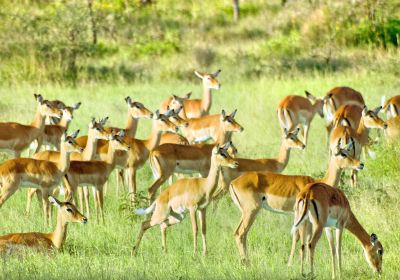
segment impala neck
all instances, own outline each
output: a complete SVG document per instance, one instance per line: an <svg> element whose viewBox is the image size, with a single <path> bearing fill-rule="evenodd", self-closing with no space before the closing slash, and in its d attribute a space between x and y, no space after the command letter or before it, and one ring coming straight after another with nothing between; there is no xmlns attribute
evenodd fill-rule
<svg viewBox="0 0 400 280"><path fill-rule="evenodd" d="M65 128L65 130L67 130L69 125L71 121L72 120L68 120L64 118L62 118L60 122L59 121L58 126Z"/></svg>
<svg viewBox="0 0 400 280"><path fill-rule="evenodd" d="M363 247L366 247L371 244L370 241L370 236L361 225L356 218L352 212L350 214L349 220L346 224L345 227L354 235L355 235L358 240L362 243Z"/></svg>
<svg viewBox="0 0 400 280"><path fill-rule="evenodd" d="M211 89L204 84L203 85L203 97L201 101L201 106L204 112L205 112L208 114L209 111L212 103L212 100Z"/></svg>
<svg viewBox="0 0 400 280"><path fill-rule="evenodd" d="M212 158L211 163L209 173L206 179L205 192L208 197L212 196L213 193L216 189L220 172L219 172L221 168L217 164Z"/></svg>
<svg viewBox="0 0 400 280"><path fill-rule="evenodd" d="M361 118L359 125L357 129L357 136L361 139L366 139L368 138L369 130L365 125L363 118Z"/></svg>
<svg viewBox="0 0 400 280"><path fill-rule="evenodd" d="M232 136L232 132L228 132L221 128L220 127L217 138L216 143L222 145L231 140Z"/></svg>
<svg viewBox="0 0 400 280"><path fill-rule="evenodd" d="M44 131L45 123L45 117L41 114L39 110L38 109L33 120L31 124L31 126L32 126L40 130L40 131Z"/></svg>
<svg viewBox="0 0 400 280"><path fill-rule="evenodd" d="M335 163L334 159L331 159L329 163L329 166L327 171L323 179L321 180L325 183L331 186L336 187L339 185L339 182L342 171L342 169L337 167L337 166Z"/></svg>
<svg viewBox="0 0 400 280"><path fill-rule="evenodd" d="M97 148L97 145L98 139L97 139L90 130L88 135L87 142L87 143L83 152L82 153L82 159L86 161L93 160L95 156Z"/></svg>
<svg viewBox="0 0 400 280"><path fill-rule="evenodd" d="M150 151L157 147L159 145L161 137L162 132L159 130L154 120L151 133L149 139L145 140L144 143L147 149Z"/></svg>
<svg viewBox="0 0 400 280"><path fill-rule="evenodd" d="M70 162L70 156L69 152L66 151L65 147L65 143L61 143L60 148L60 156L59 161L57 164L57 166L60 172L64 174L66 173L69 168Z"/></svg>
<svg viewBox="0 0 400 280"><path fill-rule="evenodd" d="M111 170L114 169L116 162L116 155L115 157L116 151L110 140L107 154L106 162L108 166L109 166Z"/></svg>
<svg viewBox="0 0 400 280"><path fill-rule="evenodd" d="M277 158L278 167L279 171L276 172L278 172L282 171L287 165L289 160L290 155L290 151L291 149L285 146L284 141L282 141L278 157Z"/></svg>
<svg viewBox="0 0 400 280"><path fill-rule="evenodd" d="M126 135L127 136L134 138L136 134L138 124L138 120L137 118L133 118L130 112L130 110L128 110L128 113L126 125L125 129Z"/></svg>
<svg viewBox="0 0 400 280"><path fill-rule="evenodd" d="M64 243L66 238L67 228L67 222L64 221L60 210L57 211L59 211L58 214L56 227L54 232L50 234L50 238L55 247L59 249L63 246Z"/></svg>

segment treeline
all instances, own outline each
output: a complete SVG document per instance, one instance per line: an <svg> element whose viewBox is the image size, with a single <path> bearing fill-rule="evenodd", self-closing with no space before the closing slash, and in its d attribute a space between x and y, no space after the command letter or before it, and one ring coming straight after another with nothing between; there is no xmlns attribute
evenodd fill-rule
<svg viewBox="0 0 400 280"><path fill-rule="evenodd" d="M0 80L3 84L23 81L34 82L76 83L81 82L131 82L142 79L186 78L188 69L196 67L211 67L215 65L235 65L241 63L243 73L248 76L272 74L294 69L298 71L319 70L336 70L346 66L347 57L353 57L355 53L345 54L345 50L351 51L360 50L397 53L400 42L400 2L393 0L353 0L349 1L333 0L298 0L274 1L252 0L234 1L230 0L220 1L207 0L201 1L163 0L154 1L132 0L70 0L66 1L38 0L21 0L17 1L0 1Z"/></svg>

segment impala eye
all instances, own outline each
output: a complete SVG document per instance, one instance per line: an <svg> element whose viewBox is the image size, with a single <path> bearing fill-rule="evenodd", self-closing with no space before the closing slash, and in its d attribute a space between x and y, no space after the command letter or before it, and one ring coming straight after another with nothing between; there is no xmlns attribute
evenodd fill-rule
<svg viewBox="0 0 400 280"><path fill-rule="evenodd" d="M383 254L383 249L378 249L378 253L381 257Z"/></svg>
<svg viewBox="0 0 400 280"><path fill-rule="evenodd" d="M67 208L66 210L71 213L73 213L73 210L71 208Z"/></svg>
<svg viewBox="0 0 400 280"><path fill-rule="evenodd" d="M72 145L74 143L70 140L67 142Z"/></svg>

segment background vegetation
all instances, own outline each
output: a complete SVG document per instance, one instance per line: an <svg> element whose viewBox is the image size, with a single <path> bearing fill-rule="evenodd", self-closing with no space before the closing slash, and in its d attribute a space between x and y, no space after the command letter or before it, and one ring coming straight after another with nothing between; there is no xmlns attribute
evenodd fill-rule
<svg viewBox="0 0 400 280"><path fill-rule="evenodd" d="M0 1L0 121L31 122L35 108L32 92L40 92L47 98L61 99L70 104L81 101L83 106L77 112L71 128L86 131L90 118L108 115L112 125L124 126L126 104L123 99L127 94L154 110L171 93L180 94L192 89L196 97L201 95L201 87L192 70L214 71L220 67L222 89L213 95L212 113L218 113L223 107L228 111L238 108L237 120L245 127L244 132L234 137L242 157L273 157L277 155L280 139L275 110L278 101L289 93L301 94L306 89L320 97L334 86L348 85L362 92L369 106L378 106L382 95L389 97L400 93L399 70L399 36L400 8L397 1L360 0L344 1L279 1L241 0L239 21L233 19L232 0L182 1L160 0L147 4L132 0L56 1L32 0ZM144 239L137 258L130 257L130 250L141 220L124 208L126 195L115 195L115 181L112 175L105 203L107 225L98 225L92 215L88 226L70 225L65 250L59 254L48 256L33 254L23 258L0 258L0 279L42 278L151 279L229 279L234 278L301 279L298 257L292 269L286 266L290 245L289 232L293 217L262 211L249 234L250 267L241 267L232 233L240 218L239 212L226 195L217 211L208 210L208 231L209 255L192 257L191 229L189 219L172 228L168 234L169 254L162 254L159 228L150 230ZM350 189L348 176L344 176L341 185L348 196L354 212L368 231L376 233L385 247L384 265L382 279L400 279L398 270L400 241L397 205L400 201L397 184L399 179L398 148L382 142L376 146L377 160L365 159L366 168L360 174L359 187ZM318 177L323 175L327 166L326 136L323 121L317 117L311 127L309 145L305 151L294 151L284 174L303 174ZM0 233L51 230L43 226L41 210L36 203L30 218L24 216L26 190L21 189L0 210ZM346 231L343 244L343 278L370 279L375 277L364 260L361 247L356 239ZM317 249L316 276L321 279L330 279L330 260L327 242L322 238ZM153 180L147 164L138 174L139 190L144 193ZM145 120L139 125L138 138L147 138L151 123ZM10 156L2 154L2 160Z"/></svg>

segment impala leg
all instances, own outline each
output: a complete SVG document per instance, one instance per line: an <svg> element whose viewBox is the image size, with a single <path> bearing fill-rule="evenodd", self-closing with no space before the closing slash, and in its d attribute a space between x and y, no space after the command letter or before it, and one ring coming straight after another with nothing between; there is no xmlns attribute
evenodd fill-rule
<svg viewBox="0 0 400 280"><path fill-rule="evenodd" d="M206 209L204 208L199 211L200 221L201 230L202 236L203 254L205 257L207 252L206 237Z"/></svg>
<svg viewBox="0 0 400 280"><path fill-rule="evenodd" d="M104 211L104 199L103 186L99 186L97 189L96 194L98 200L100 212L102 223L105 224Z"/></svg>
<svg viewBox="0 0 400 280"><path fill-rule="evenodd" d="M325 231L329 246L331 254L332 268L332 277L333 279L336 278L336 261L334 241L333 234L333 230L330 228L325 228Z"/></svg>
<svg viewBox="0 0 400 280"><path fill-rule="evenodd" d="M18 180L17 182L13 182L4 184L3 185L0 189L0 209L2 205L3 205L5 201L7 201L9 197L15 193L18 189L19 185L20 182Z"/></svg>
<svg viewBox="0 0 400 280"><path fill-rule="evenodd" d="M35 140L37 141L37 146L35 152L34 152L35 154L39 152L41 147L43 143L43 137L39 137Z"/></svg>
<svg viewBox="0 0 400 280"><path fill-rule="evenodd" d="M84 200L85 204L86 212L86 216L89 220L90 214L90 204L89 202L90 198L89 191L89 187L87 186L83 187L82 186ZM83 206L82 207L83 209Z"/></svg>
<svg viewBox="0 0 400 280"><path fill-rule="evenodd" d="M21 151L14 151L14 158L19 158L21 154Z"/></svg>
<svg viewBox="0 0 400 280"><path fill-rule="evenodd" d="M242 214L241 220L234 234L237 245L241 259L245 264L248 260L247 259L247 234L255 219L259 210L260 209L253 209L249 211L243 211Z"/></svg>
<svg viewBox="0 0 400 280"><path fill-rule="evenodd" d="M358 171L356 170L352 170L351 173L351 185L352 187L356 187L357 181Z"/></svg>
<svg viewBox="0 0 400 280"><path fill-rule="evenodd" d="M289 258L288 263L287 265L290 266L293 264L293 260L295 252L297 241L298 241L300 237L299 230L297 230L293 233L292 240L292 244Z"/></svg>
<svg viewBox="0 0 400 280"><path fill-rule="evenodd" d="M342 237L343 229L341 228L337 229L336 230L336 253L338 260L338 267L339 277L340 279L341 273L341 269L342 265L341 258L341 253Z"/></svg>
<svg viewBox="0 0 400 280"><path fill-rule="evenodd" d="M162 237L162 248L165 254L166 252L167 254L166 237L166 231L168 227L181 222L182 220L182 218L173 216L169 216L167 220L160 224L161 233Z"/></svg>
<svg viewBox="0 0 400 280"><path fill-rule="evenodd" d="M129 194L131 198L131 202L133 202L135 201L136 191L136 168L134 167L128 167L128 171L129 187Z"/></svg>
<svg viewBox="0 0 400 280"><path fill-rule="evenodd" d="M83 193L83 187L78 187L78 191L76 192L78 192L79 202L79 209L82 214L84 212L84 208Z"/></svg>
<svg viewBox="0 0 400 280"><path fill-rule="evenodd" d="M160 174L162 175L158 178L157 178L155 182L153 182L153 183L148 190L148 196L150 200L150 204L151 203L154 201L156 194L156 193L158 189L168 178L171 174Z"/></svg>
<svg viewBox="0 0 400 280"><path fill-rule="evenodd" d="M314 230L313 231L312 237L308 245L309 251L309 256L308 254L311 275L315 274L314 273L313 265L315 249L316 245L322 234L323 228L323 226L318 224L313 226Z"/></svg>
<svg viewBox="0 0 400 280"><path fill-rule="evenodd" d="M132 256L136 256L141 240L142 239L145 232L154 225L151 224L151 220L149 220L142 222L141 227L141 228L137 237L136 240L135 244L132 250Z"/></svg>
<svg viewBox="0 0 400 280"><path fill-rule="evenodd" d="M43 212L45 225L48 226L50 225L49 220L49 203L48 198L49 194L48 190L42 189L42 196Z"/></svg>
<svg viewBox="0 0 400 280"><path fill-rule="evenodd" d="M303 140L305 145L307 146L308 135L310 124L308 123L309 124L305 124L303 128Z"/></svg>
<svg viewBox="0 0 400 280"><path fill-rule="evenodd" d="M189 210L191 221L192 226L193 242L193 256L197 255L196 254L197 244L197 231L198 231L196 215L196 208L190 208Z"/></svg>
<svg viewBox="0 0 400 280"><path fill-rule="evenodd" d="M28 217L30 213L31 203L32 205L32 199L35 194L37 191L37 189L33 188L29 188L27 194L27 199L26 212L26 216Z"/></svg>

